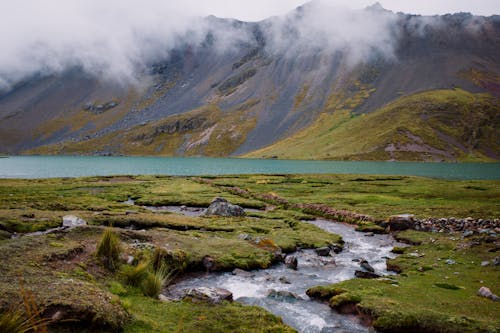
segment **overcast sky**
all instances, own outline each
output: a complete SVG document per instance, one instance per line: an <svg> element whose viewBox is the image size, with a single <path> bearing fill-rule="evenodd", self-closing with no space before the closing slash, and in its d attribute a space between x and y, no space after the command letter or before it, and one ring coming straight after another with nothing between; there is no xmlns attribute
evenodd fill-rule
<svg viewBox="0 0 500 333"><path fill-rule="evenodd" d="M301 0L204 0L186 0L195 10L195 7L206 15L210 14L221 17L230 17L237 18L241 20L256 21L266 18L270 16L283 14L308 1ZM500 14L500 0L379 0L383 7L392 11L426 15L442 14L460 12L470 12L477 15L487 15ZM328 3L335 4L352 8L363 8L376 2L376 0L321 0Z"/></svg>

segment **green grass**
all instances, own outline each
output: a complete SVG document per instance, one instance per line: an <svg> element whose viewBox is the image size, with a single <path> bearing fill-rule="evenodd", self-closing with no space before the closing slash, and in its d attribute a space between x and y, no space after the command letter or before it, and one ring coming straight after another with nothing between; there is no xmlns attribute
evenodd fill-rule
<svg viewBox="0 0 500 333"><path fill-rule="evenodd" d="M474 243L471 239L462 240L459 235L447 235L406 231L401 236L423 244L405 249L404 253L390 263L399 267L403 272L393 277L394 281L353 279L330 286L313 288L308 291L310 295L329 300L332 307L338 308L342 301L356 303L360 311L369 314L375 319L374 327L381 332L423 331L428 332L498 332L499 325L500 303L475 295L481 286L489 286L496 295L500 292L499 268L493 266L481 267L481 260L492 260L497 255L490 251L496 246L486 238L476 238ZM445 264L446 259L453 259L457 263L452 265ZM418 257L411 255L415 251L423 256Z"/></svg>
<svg viewBox="0 0 500 333"><path fill-rule="evenodd" d="M341 175L252 175L233 177L226 176L213 179L213 184L222 189L233 186L249 190L252 194L273 193L293 203L322 203L337 209L343 209L373 216L378 219L385 219L391 215L406 213L415 214L418 218L435 217L459 217L496 218L500 217L500 206L498 202L500 195L500 181L481 181L471 180L459 181L406 176Z"/></svg>
<svg viewBox="0 0 500 333"><path fill-rule="evenodd" d="M321 114L315 123L294 135L267 147L244 155L246 157L268 158L274 156L284 159L305 159L394 160L424 161L445 160L456 161L491 161L495 159L487 156L489 152L493 152L499 158L500 148L498 141L500 124L497 116L500 111L499 100L487 94L475 94L459 89L452 90L432 90L400 98L371 113L353 117L352 112L359 102L348 103L342 95L333 95L325 107L325 112ZM387 148L392 144L398 148L391 153ZM416 150L412 150L411 145L420 147Z"/></svg>
<svg viewBox="0 0 500 333"><path fill-rule="evenodd" d="M163 303L159 301L143 297L136 292L132 292L123 299L131 304L130 311L135 319L125 327L124 333L145 333L153 332L164 333L177 332L181 333L198 332L216 333L225 332L247 332L291 333L296 331L282 323L281 319L258 307L246 306L236 303L224 303L220 305L213 305L201 303L193 303L185 301Z"/></svg>

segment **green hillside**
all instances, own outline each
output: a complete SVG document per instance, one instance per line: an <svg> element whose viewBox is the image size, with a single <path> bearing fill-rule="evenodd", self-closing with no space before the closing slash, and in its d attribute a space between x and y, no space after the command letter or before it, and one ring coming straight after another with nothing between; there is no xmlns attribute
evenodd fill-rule
<svg viewBox="0 0 500 333"><path fill-rule="evenodd" d="M500 158L500 101L488 94L475 94L459 89L451 90L433 90L402 97L372 113L357 115L340 103L341 107L332 109L326 108L314 124L292 136L267 147L245 155L245 157L294 159L334 159L367 160L450 161L491 161Z"/></svg>

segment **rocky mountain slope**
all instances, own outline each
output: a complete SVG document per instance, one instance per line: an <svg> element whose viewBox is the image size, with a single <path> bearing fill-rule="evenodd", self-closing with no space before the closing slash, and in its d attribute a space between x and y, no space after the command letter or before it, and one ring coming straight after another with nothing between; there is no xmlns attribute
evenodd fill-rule
<svg viewBox="0 0 500 333"><path fill-rule="evenodd" d="M311 2L284 16L253 23L210 17L205 20L209 27L201 43L191 43L187 38L168 52L168 57L153 61L141 73L142 81L133 83L108 80L74 67L50 74L34 74L0 94L0 152L11 154L125 154L129 155L230 156L242 155L260 157L346 159L447 160L498 160L500 156L500 61L500 16L478 17L466 14L424 17L389 12L377 6L340 16L322 4ZM339 22L334 30L325 30L323 20L335 17ZM230 45L221 46L221 41L230 40ZM221 35L221 31L229 31L231 36Z"/></svg>

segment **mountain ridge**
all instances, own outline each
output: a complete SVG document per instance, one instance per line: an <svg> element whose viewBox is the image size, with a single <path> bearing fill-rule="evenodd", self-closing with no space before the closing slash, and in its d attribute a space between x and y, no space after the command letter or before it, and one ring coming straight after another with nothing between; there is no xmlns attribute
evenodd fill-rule
<svg viewBox="0 0 500 333"><path fill-rule="evenodd" d="M332 104L348 103L340 109L354 115L377 112L396 100L425 91L459 87L471 93L489 93L497 105L500 94L500 65L496 56L500 53L500 16L483 17L461 14L427 17L388 12L366 14L367 9L354 18L355 24L378 25L381 19L385 25L377 36L352 35L354 42L331 36L318 25L308 21L318 10L313 3L284 17L274 18L255 23L209 18L218 30L208 34L198 47L186 43L171 51L168 59L151 64L148 68L148 79L140 86L111 83L96 78L77 68L60 73L28 80L0 96L0 152L12 154L32 153L109 155L130 154L181 156L188 155L226 156L245 155L287 139L314 125ZM252 37L241 40L223 52L216 50L217 32L225 29ZM494 150L490 157L476 157L485 160L498 159L498 139L492 138L493 142L482 142L484 150ZM317 41L309 42L306 37L311 31L319 36ZM170 131L160 132L164 124L173 124ZM426 154L410 159L427 160ZM282 36L282 41L273 41L273 36ZM293 46L285 52L280 47Z"/></svg>

